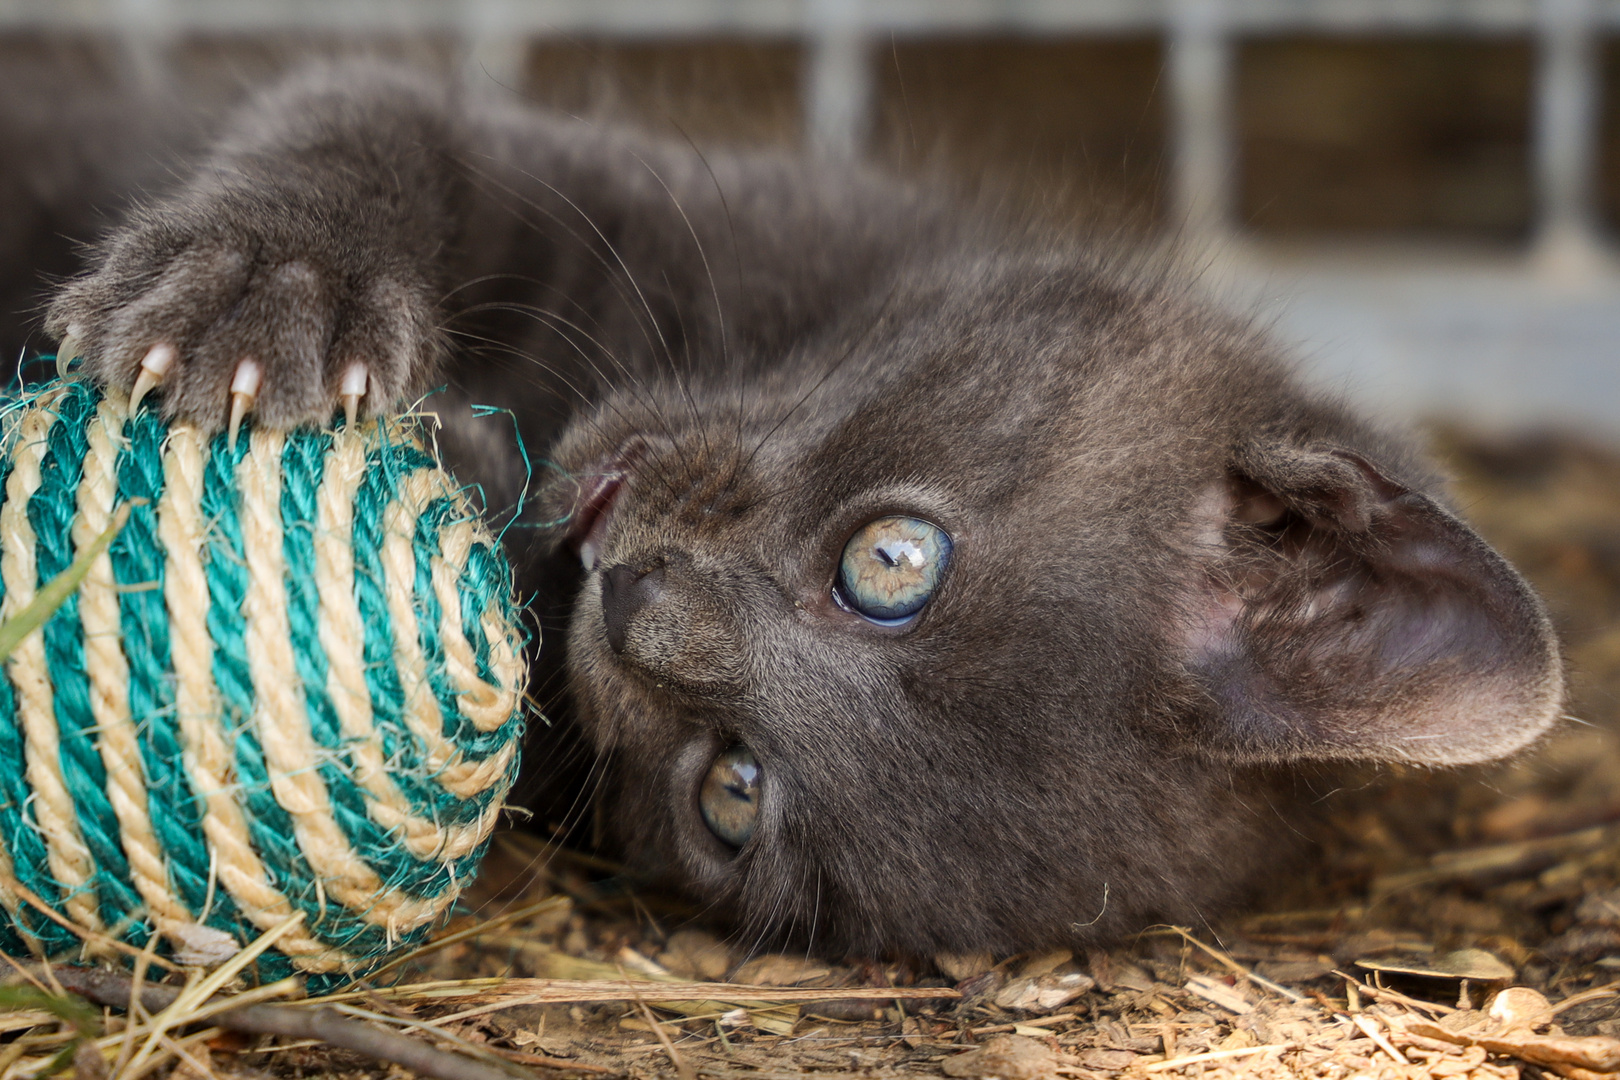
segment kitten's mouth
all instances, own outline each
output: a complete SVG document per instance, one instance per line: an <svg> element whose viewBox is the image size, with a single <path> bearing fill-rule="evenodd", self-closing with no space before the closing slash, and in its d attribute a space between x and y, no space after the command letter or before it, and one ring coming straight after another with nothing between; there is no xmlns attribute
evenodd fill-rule
<svg viewBox="0 0 1620 1080"><path fill-rule="evenodd" d="M612 512L626 476L622 468L611 468L591 478L581 486L574 519L567 533L566 541L577 549L583 566L587 573L594 570Z"/></svg>

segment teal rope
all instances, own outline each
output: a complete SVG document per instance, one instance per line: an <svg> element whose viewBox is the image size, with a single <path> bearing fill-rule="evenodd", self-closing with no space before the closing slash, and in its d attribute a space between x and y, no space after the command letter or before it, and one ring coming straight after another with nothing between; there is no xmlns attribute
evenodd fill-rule
<svg viewBox="0 0 1620 1080"><path fill-rule="evenodd" d="M215 642L214 675L224 703L225 721L232 730L238 774L238 799L248 814L251 835L273 884L306 916L306 926L326 940L361 953L381 953L388 949L385 932L338 905L322 902L314 874L299 849L292 820L274 797L257 732L252 721L254 697L246 654L244 604L248 588L234 469L246 452L249 440L243 437L234 452L227 448L224 434L214 439L206 469L202 503L203 512L213 523L207 572L210 595L209 629Z"/></svg>
<svg viewBox="0 0 1620 1080"><path fill-rule="evenodd" d="M84 665L83 630L79 620L77 595L71 595L44 626L43 636L59 736L59 751L63 776L74 803L80 833L98 869L90 884L98 896L103 924L110 927L126 922L143 904L130 883L129 867L119 840L121 828L108 797L106 770L91 736L96 722L91 710L89 684ZM36 535L38 585L43 585L67 569L73 559L71 528L76 509L76 492L87 447L84 422L95 411L96 400L81 386L73 386L58 402L59 419L50 429L47 452L41 464L41 484L27 506L27 515ZM133 943L144 944L146 927L138 923L130 929Z"/></svg>
<svg viewBox="0 0 1620 1080"><path fill-rule="evenodd" d="M483 733L461 714L459 696L448 675L444 649L439 630L443 614L437 594L432 585L431 560L440 554L439 535L444 524L459 514L450 500L441 498L430 503L418 519L413 544L415 563L415 594L417 598L419 641L427 662L430 683L440 708L445 736L463 748L468 760L481 760L505 746L514 736L507 726Z"/></svg>
<svg viewBox="0 0 1620 1080"><path fill-rule="evenodd" d="M462 748L468 760L481 760L511 741L519 731L516 725L508 724L487 733L481 732L460 713L458 696L447 675L443 644L439 633L442 611L431 577L431 559L440 554L439 537L443 524L457 513L457 509L448 499L436 499L429 504L418 519L413 544L415 559L415 589L419 643L426 658L430 684L440 707L445 735ZM480 847L453 865L455 869L470 876L485 851ZM489 791L470 801L487 808Z"/></svg>
<svg viewBox="0 0 1620 1080"><path fill-rule="evenodd" d="M331 436L321 433L288 439L283 454L282 511L289 621L294 653L316 742L338 759L346 751L337 714L327 692L328 660L319 638L318 625L320 600L315 587L314 531L316 526L316 496ZM371 820L367 810L365 793L349 774L332 761L323 761L318 768L333 803L335 816L360 856L387 885L417 899L438 896L455 881L450 868L436 860L416 860L397 838Z"/></svg>
<svg viewBox="0 0 1620 1080"><path fill-rule="evenodd" d="M460 591L464 632L474 650L479 677L487 682L494 680L494 674L490 666L491 648L484 629L483 619L490 606L499 606L499 617L509 625L519 625L514 607L509 601L512 590L509 571L504 560L486 544L476 543L470 549L467 564L458 583Z"/></svg>
<svg viewBox="0 0 1620 1080"><path fill-rule="evenodd" d="M0 678L0 840L10 854L16 879L46 904L59 909L65 898L47 871L47 851L29 803L31 792L26 775L24 736L17 721L15 699L10 677ZM36 938L49 956L71 949L78 941L70 932L23 903L21 913L25 931ZM11 955L21 955L29 951L11 922L6 919L3 944ZM12 459L8 454L0 463L0 491L12 473ZM5 583L0 577L0 600L4 599Z"/></svg>
<svg viewBox="0 0 1620 1080"><path fill-rule="evenodd" d="M393 631L386 599L386 577L381 562L386 505L406 474L429 463L425 455L409 447L384 447L368 460L368 472L356 495L354 528L355 592L363 623L365 671L374 717L388 761L397 762L396 782L404 788L411 802L424 808L424 816L442 824L461 825L477 819L486 805L473 800L460 800L438 786L429 775L421 750L404 719L404 692L393 664Z"/></svg>
<svg viewBox="0 0 1620 1080"><path fill-rule="evenodd" d="M168 615L163 591L165 568L156 510L164 490L161 451L167 429L150 410L124 423L124 444L117 465L120 501L132 503L128 522L109 550L118 586L123 645L130 672L128 703L132 717L140 718L140 747L153 830L168 857L168 875L173 891L197 919L208 909L207 925L230 932L240 923L240 915L228 894L216 887L210 905L208 891L209 856L202 828L202 797L193 789L183 763L183 745L174 706Z"/></svg>

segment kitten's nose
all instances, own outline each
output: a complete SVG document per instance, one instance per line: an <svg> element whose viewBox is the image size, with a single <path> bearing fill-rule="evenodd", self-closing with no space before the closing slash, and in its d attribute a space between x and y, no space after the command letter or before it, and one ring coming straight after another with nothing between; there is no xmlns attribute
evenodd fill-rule
<svg viewBox="0 0 1620 1080"><path fill-rule="evenodd" d="M630 564L619 564L603 572L601 583L602 606L607 639L614 653L623 654L628 627L638 613L662 596L665 573L661 564L639 569Z"/></svg>

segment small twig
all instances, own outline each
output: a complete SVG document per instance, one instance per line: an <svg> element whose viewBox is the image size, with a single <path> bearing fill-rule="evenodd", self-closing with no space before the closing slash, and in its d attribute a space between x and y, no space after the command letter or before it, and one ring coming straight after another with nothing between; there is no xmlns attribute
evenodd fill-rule
<svg viewBox="0 0 1620 1080"><path fill-rule="evenodd" d="M1620 980L1579 992L1553 1005L1547 1013L1548 1017L1556 1015L1572 1007L1605 997L1620 993Z"/></svg>
<svg viewBox="0 0 1620 1080"><path fill-rule="evenodd" d="M653 1033L660 1043L675 1069L679 1080L696 1080L696 1073L690 1064L678 1053L660 1024L654 1016L645 1001L638 998L636 1003Z"/></svg>
<svg viewBox="0 0 1620 1080"><path fill-rule="evenodd" d="M1398 1064L1407 1066L1411 1062L1398 1050L1378 1028L1376 1023L1365 1013L1355 1015L1351 1019L1355 1026L1359 1029Z"/></svg>
<svg viewBox="0 0 1620 1080"><path fill-rule="evenodd" d="M1420 1010L1443 1014L1450 1014L1458 1011L1456 1007L1413 998L1392 989L1371 983L1366 983L1342 971L1335 969L1333 973L1345 980L1352 991L1361 993L1378 1000L1386 1000Z"/></svg>
<svg viewBox="0 0 1620 1080"><path fill-rule="evenodd" d="M486 1051L518 1064L536 1066L558 1070L569 1070L601 1074L616 1073L622 1071L613 1068L528 1052L492 1046L483 1047Z"/></svg>
<svg viewBox="0 0 1620 1080"><path fill-rule="evenodd" d="M985 1026L971 1029L974 1035L984 1035L1011 1032L1018 1027L1045 1027L1071 1020L1077 1019L1080 1014L1076 1009L1022 1021Z"/></svg>
<svg viewBox="0 0 1620 1080"><path fill-rule="evenodd" d="M1334 1016L1345 1015L1346 1010L1341 1010L1338 1005L1319 990L1311 989L1309 995L1313 1001L1327 1013ZM1349 1008L1348 1000L1345 1009ZM1349 992L1353 992L1353 987Z"/></svg>
<svg viewBox="0 0 1620 1080"><path fill-rule="evenodd" d="M1281 1051L1291 1049L1292 1043L1280 1043L1241 1048L1218 1050L1198 1053L1151 1063L1143 1067L1143 1071L1150 1073L1180 1068L1191 1064L1249 1056L1270 1051Z"/></svg>
<svg viewBox="0 0 1620 1080"><path fill-rule="evenodd" d="M658 1008L663 1001L703 1001L736 1002L740 1007L754 1008L760 1005L791 1004L850 999L960 999L961 993L950 987L765 987L726 983L649 980L583 979L498 977L481 979L435 981L379 987L366 992L341 992L320 999L326 1003L362 999L371 993L384 999L439 1002L457 998L480 998L480 1007L503 1008L536 1004L593 1003L631 1001L644 994Z"/></svg>
<svg viewBox="0 0 1620 1080"><path fill-rule="evenodd" d="M1187 928L1170 925L1167 929L1179 935L1189 943L1200 949L1237 975L1262 988L1277 994L1294 1003L1305 1003L1307 999L1301 995L1257 974L1240 964L1225 952L1203 942L1194 936Z"/></svg>
<svg viewBox="0 0 1620 1080"><path fill-rule="evenodd" d="M459 1054L442 1051L418 1039L388 1031L376 1025L344 1019L334 1008L325 1007L309 1010L290 1006L257 1005L221 1013L213 1019L215 1023L230 1030L295 1038L316 1038L334 1046L357 1051L378 1059L402 1065L415 1072L442 1080L512 1080L505 1070Z"/></svg>
<svg viewBox="0 0 1620 1080"><path fill-rule="evenodd" d="M282 1005L257 1004L225 1009L208 1018L213 1025L236 1032L315 1040L397 1064L436 1080L511 1080L510 1074L495 1065L437 1049L418 1039L388 1031L371 1024L345 1019L331 1007L312 1009ZM64 966L55 971L64 986L100 1005L128 1008L135 989L128 978L117 972ZM159 1014L183 994L185 988L149 985L140 991L139 1003L150 1013Z"/></svg>

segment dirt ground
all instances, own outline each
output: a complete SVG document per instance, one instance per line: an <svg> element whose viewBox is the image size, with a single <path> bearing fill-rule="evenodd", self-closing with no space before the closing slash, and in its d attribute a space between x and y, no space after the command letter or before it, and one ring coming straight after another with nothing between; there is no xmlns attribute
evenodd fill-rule
<svg viewBox="0 0 1620 1080"><path fill-rule="evenodd" d="M1267 884L1258 908L1212 927L1155 929L1109 953L940 958L933 968L837 964L803 956L747 955L665 898L626 893L608 867L517 833L500 836L451 943L417 962L408 979L646 980L647 995L591 1003L575 982L547 997L540 982L375 994L366 1009L342 1007L517 1074L766 1080L811 1075L1006 1077L1430 1077L1620 1079L1620 733L1620 453L1557 437L1496 441L1438 430L1436 448L1455 470L1459 505L1546 595L1566 644L1573 691L1567 723L1534 754L1502 768L1441 776L1395 775L1346 797L1331 819L1320 853L1304 872ZM178 1075L407 1077L410 1072L359 1053L293 1040L260 1040L193 1027L161 1068ZM707 986L702 999L668 1001L651 991L674 980L785 988L831 1000L786 1005ZM19 1076L25 1059L0 1049L0 1070ZM50 1048L49 1023L20 1032ZM890 987L895 995L936 990L948 998L878 997Z"/></svg>

